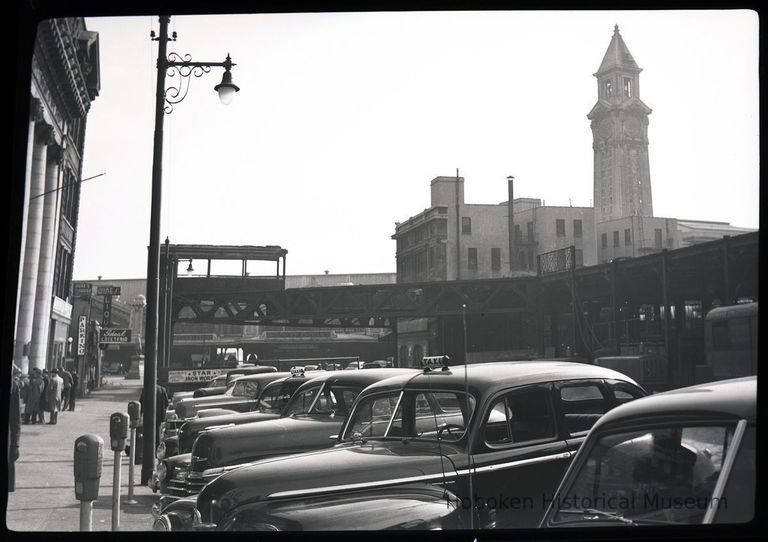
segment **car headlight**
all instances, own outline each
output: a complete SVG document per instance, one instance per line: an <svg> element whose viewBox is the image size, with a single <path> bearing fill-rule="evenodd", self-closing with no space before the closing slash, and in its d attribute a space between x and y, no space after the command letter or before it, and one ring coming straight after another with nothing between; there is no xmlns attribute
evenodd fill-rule
<svg viewBox="0 0 768 542"><path fill-rule="evenodd" d="M163 441L158 445L156 453L156 457L161 460L165 458L166 454L166 445L165 441Z"/></svg>
<svg viewBox="0 0 768 542"><path fill-rule="evenodd" d="M160 462L157 467L156 471L157 475L157 479L160 481L164 481L167 475L168 471L167 467L165 463L166 462Z"/></svg>
<svg viewBox="0 0 768 542"><path fill-rule="evenodd" d="M163 514L153 521L152 531L172 531L172 524L170 519L167 515Z"/></svg>

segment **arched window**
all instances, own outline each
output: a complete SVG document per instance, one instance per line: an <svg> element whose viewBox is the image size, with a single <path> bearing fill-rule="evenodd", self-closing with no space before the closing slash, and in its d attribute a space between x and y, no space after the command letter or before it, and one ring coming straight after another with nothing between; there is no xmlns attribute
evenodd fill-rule
<svg viewBox="0 0 768 542"><path fill-rule="evenodd" d="M604 93L606 98L609 98L613 96L613 91L612 82L611 80L607 80L605 81L604 82Z"/></svg>
<svg viewBox="0 0 768 542"><path fill-rule="evenodd" d="M401 367L405 367L409 366L408 361L409 361L408 356L408 346L403 344L400 348L399 353L399 363Z"/></svg>

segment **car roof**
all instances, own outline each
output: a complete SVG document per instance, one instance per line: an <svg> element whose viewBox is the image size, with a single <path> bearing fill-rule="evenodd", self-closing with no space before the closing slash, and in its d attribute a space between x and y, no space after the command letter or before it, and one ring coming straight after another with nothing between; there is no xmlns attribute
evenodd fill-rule
<svg viewBox="0 0 768 542"><path fill-rule="evenodd" d="M267 380L272 381L281 378L289 377L292 375L288 372L266 372L264 373L259 373L241 376L236 378L233 378L230 384L235 382L246 381L260 381Z"/></svg>
<svg viewBox="0 0 768 542"><path fill-rule="evenodd" d="M303 390L304 388L319 382L328 382L332 384L351 385L360 385L366 387L378 381L396 376L411 377L419 372L413 368L376 368L374 369L361 369L354 371L328 371L321 375L313 378L299 388L297 393Z"/></svg>
<svg viewBox="0 0 768 542"><path fill-rule="evenodd" d="M608 412L595 424L595 429L603 425L631 421L638 418L695 416L718 417L731 417L752 420L756 418L757 377L748 377L712 382L656 394L635 400L620 406Z"/></svg>
<svg viewBox="0 0 768 542"><path fill-rule="evenodd" d="M505 361L449 366L450 371L444 372L439 369L420 374L416 377L400 376L388 379L372 385L365 391L370 392L399 388L408 383L408 387L437 387L461 390L465 389L465 367L466 369L466 384L474 395L487 395L506 388L554 381L588 379L609 379L623 381L638 385L633 379L615 370L584 363L565 362L557 360L538 360L536 361Z"/></svg>

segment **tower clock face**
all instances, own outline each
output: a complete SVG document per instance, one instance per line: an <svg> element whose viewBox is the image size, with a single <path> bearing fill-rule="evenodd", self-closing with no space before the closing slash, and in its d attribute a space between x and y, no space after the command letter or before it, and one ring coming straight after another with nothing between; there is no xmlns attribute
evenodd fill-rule
<svg viewBox="0 0 768 542"><path fill-rule="evenodd" d="M634 137L640 135L642 128L639 119L631 117L624 121L624 128L627 135Z"/></svg>
<svg viewBox="0 0 768 542"><path fill-rule="evenodd" d="M602 139L607 139L612 135L613 131L613 124L611 120L607 118L600 121L598 125L598 136Z"/></svg>

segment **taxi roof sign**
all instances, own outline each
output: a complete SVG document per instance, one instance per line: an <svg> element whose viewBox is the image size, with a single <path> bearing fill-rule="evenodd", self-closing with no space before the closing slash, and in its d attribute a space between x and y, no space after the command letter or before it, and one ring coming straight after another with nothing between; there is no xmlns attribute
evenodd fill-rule
<svg viewBox="0 0 768 542"><path fill-rule="evenodd" d="M439 367L447 368L450 360L449 356L445 355L441 355L437 356L429 356L423 357L421 363L422 367L426 370L434 368Z"/></svg>
<svg viewBox="0 0 768 542"><path fill-rule="evenodd" d="M303 376L304 376L305 372L305 368L300 366L293 366L290 371L292 377Z"/></svg>

